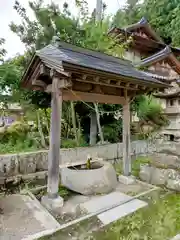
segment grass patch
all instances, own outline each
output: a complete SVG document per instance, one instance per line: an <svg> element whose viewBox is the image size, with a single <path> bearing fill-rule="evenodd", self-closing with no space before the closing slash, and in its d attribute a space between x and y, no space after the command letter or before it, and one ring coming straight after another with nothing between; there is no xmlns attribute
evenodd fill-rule
<svg viewBox="0 0 180 240"><path fill-rule="evenodd" d="M66 201L68 198L75 194L74 192L61 185L59 188L59 192L58 190L60 196Z"/></svg>
<svg viewBox="0 0 180 240"><path fill-rule="evenodd" d="M140 167L140 165L145 164L146 164L150 163L150 159L146 157L141 157L137 158L138 159L132 161L132 175L137 176L135 177L139 177ZM122 174L123 172L123 165L122 160L121 162L114 164L115 169L118 175Z"/></svg>
<svg viewBox="0 0 180 240"><path fill-rule="evenodd" d="M67 240L71 240L75 235L75 239L100 240L163 240L169 240L180 232L180 195L174 193L172 194L162 194L158 200L153 199L149 203L148 207L141 209L130 215L104 228L99 231L92 234L88 234L89 229L86 226L86 221L63 230L62 230L51 236L40 238L43 240L60 240L58 239ZM91 222L90 218L87 222Z"/></svg>
<svg viewBox="0 0 180 240"><path fill-rule="evenodd" d="M66 201L67 199L73 195L74 195L74 192L61 185L60 184L58 192L61 197ZM42 196L45 196L47 193L47 189L44 189L40 191L36 194L36 198L40 201Z"/></svg>
<svg viewBox="0 0 180 240"><path fill-rule="evenodd" d="M168 240L178 234L180 230L180 194L172 194L166 196L162 199L158 199L158 201L153 201L151 204L150 202L148 207L140 210L131 215L120 220L114 224L103 230L94 234L91 239L98 240L107 240L111 239L126 240L151 240L149 239L158 240Z"/></svg>

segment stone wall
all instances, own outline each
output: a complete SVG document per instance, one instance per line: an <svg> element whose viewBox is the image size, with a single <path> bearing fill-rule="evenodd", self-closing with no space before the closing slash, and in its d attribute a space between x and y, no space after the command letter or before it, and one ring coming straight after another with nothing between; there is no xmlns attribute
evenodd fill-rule
<svg viewBox="0 0 180 240"><path fill-rule="evenodd" d="M180 143L172 142L165 143L157 148L157 153L155 153L151 156L149 156L149 163L144 165L142 164L140 168L140 172L139 175L140 179L151 184L162 186L166 187L166 188L180 192Z"/></svg>
<svg viewBox="0 0 180 240"><path fill-rule="evenodd" d="M38 152L23 153L7 155L0 155L0 172L4 172L5 169L9 176L20 174L27 174L47 170L48 164L48 151L36 151ZM62 164L74 164L79 162L81 163L85 163L89 153L94 159L95 157L102 158L105 160L113 160L122 158L123 151L123 147L122 143L115 143L117 144L112 144L100 145L91 147L75 148L65 149L61 149L61 154ZM137 156L141 154L145 154L150 153L156 151L156 145L145 141L133 141L131 144L132 152L131 150L132 155Z"/></svg>
<svg viewBox="0 0 180 240"><path fill-rule="evenodd" d="M144 165L142 165L140 171L140 178L141 180L149 183L155 185L168 188L168 189L173 190L180 192L180 174L179 170L171 169L161 169L154 166Z"/></svg>

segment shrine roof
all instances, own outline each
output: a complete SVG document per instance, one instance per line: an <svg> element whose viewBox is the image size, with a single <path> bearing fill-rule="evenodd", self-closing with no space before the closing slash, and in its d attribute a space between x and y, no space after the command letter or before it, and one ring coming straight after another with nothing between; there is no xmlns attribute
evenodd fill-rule
<svg viewBox="0 0 180 240"><path fill-rule="evenodd" d="M158 52L146 58L145 58L138 63L139 66L148 66L152 64L160 61L163 60L171 54L172 54L171 48L168 46L165 47L165 48Z"/></svg>
<svg viewBox="0 0 180 240"><path fill-rule="evenodd" d="M115 34L117 38L122 38L122 36L133 36L133 41L132 45L140 51L145 51L145 52L153 54L153 52L156 52L165 48L167 46L166 45L163 40L152 28L148 22L146 18L143 17L140 21L134 24L130 25L126 27L121 27L115 26L109 30L108 34ZM180 54L180 48L169 46L170 47L172 52L177 56L179 56ZM138 33L140 32L145 33L146 37Z"/></svg>
<svg viewBox="0 0 180 240"><path fill-rule="evenodd" d="M139 22L136 23L128 26L124 28L125 31L132 32L136 32L137 30L141 30L145 33L152 39L156 41L163 42L163 40L161 38L152 28L145 17L142 17Z"/></svg>
<svg viewBox="0 0 180 240"><path fill-rule="evenodd" d="M158 74L155 73L150 71L144 71L144 75L145 74L153 78L157 79L161 81L166 81L168 83L169 81L169 83L173 82L177 82L177 78L175 77L169 76L165 76Z"/></svg>
<svg viewBox="0 0 180 240"><path fill-rule="evenodd" d="M156 97L161 98L172 98L180 96L180 90L179 89L174 92L168 93L164 93L158 92L160 93L152 94Z"/></svg>
<svg viewBox="0 0 180 240"><path fill-rule="evenodd" d="M32 75L32 69L35 64L37 59L39 60L47 67L63 74L63 70L68 64L72 67L78 71L78 69L83 68L85 73L86 70L90 71L92 70L99 74L103 73L112 74L116 77L126 78L130 81L135 82L136 80L140 81L145 85L154 85L160 87L165 87L165 84L153 78L134 68L132 64L128 61L102 53L95 51L90 50L62 42L58 40L58 44L51 44L36 52L29 65L22 79L25 88L29 80L29 76Z"/></svg>

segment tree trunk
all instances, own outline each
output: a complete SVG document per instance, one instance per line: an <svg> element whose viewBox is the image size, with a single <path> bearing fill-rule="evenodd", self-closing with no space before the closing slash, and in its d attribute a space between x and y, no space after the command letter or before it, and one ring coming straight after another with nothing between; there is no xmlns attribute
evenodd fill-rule
<svg viewBox="0 0 180 240"><path fill-rule="evenodd" d="M40 136L41 142L42 147L46 148L46 146L44 134L42 128L42 126L40 116L38 109L36 112L37 116L38 130Z"/></svg>
<svg viewBox="0 0 180 240"><path fill-rule="evenodd" d="M100 137L100 140L102 144L104 143L104 139L102 129L100 123L100 116L98 108L98 104L96 103L94 103L95 111L96 112L97 124Z"/></svg>
<svg viewBox="0 0 180 240"><path fill-rule="evenodd" d="M46 122L46 126L48 134L50 133L50 128L48 119L47 110L45 108L44 111Z"/></svg>
<svg viewBox="0 0 180 240"><path fill-rule="evenodd" d="M75 111L74 107L74 103L72 101L71 103L71 107L72 121L74 134L77 146L79 145L77 133L76 120Z"/></svg>
<svg viewBox="0 0 180 240"><path fill-rule="evenodd" d="M78 128L77 133L78 143L80 147L82 134L81 129L81 122L79 117L77 113L76 116L76 117L78 121Z"/></svg>
<svg viewBox="0 0 180 240"><path fill-rule="evenodd" d="M97 132L97 119L96 114L95 112L91 112L90 117L90 144L91 146L96 144Z"/></svg>

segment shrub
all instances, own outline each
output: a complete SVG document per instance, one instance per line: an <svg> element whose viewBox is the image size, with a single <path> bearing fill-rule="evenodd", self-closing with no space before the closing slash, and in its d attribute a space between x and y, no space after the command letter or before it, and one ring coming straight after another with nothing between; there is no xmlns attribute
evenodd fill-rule
<svg viewBox="0 0 180 240"><path fill-rule="evenodd" d="M29 125L24 122L17 122L13 123L10 127L4 127L2 131L0 133L0 139L5 143L9 142L9 141L15 144L16 142L20 140L23 141L26 139L28 132L30 129Z"/></svg>
<svg viewBox="0 0 180 240"><path fill-rule="evenodd" d="M80 139L79 146L77 146L77 144L75 140L76 139L62 139L61 146L63 148L70 148L79 147L83 147L88 146L88 145L82 137Z"/></svg>

